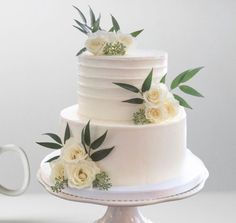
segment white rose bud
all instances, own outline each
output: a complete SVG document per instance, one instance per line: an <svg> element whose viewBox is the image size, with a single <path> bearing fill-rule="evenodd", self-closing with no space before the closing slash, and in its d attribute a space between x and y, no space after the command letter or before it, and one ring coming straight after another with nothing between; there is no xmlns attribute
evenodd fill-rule
<svg viewBox="0 0 236 223"><path fill-rule="evenodd" d="M167 110L169 117L173 117L177 115L179 110L179 102L175 99L171 93L169 93L166 99L163 104L164 104L166 110Z"/></svg>
<svg viewBox="0 0 236 223"><path fill-rule="evenodd" d="M133 42L133 37L129 34L124 34L119 32L118 34L117 32L118 40L118 41L124 45L128 48L129 47L133 44L134 40Z"/></svg>
<svg viewBox="0 0 236 223"><path fill-rule="evenodd" d="M88 51L95 55L102 55L104 46L105 46L107 40L106 36L106 32L102 31L98 31L94 33L93 33L88 36L88 38L85 43L85 46Z"/></svg>
<svg viewBox="0 0 236 223"><path fill-rule="evenodd" d="M96 176L96 174L100 173L100 170L95 163L95 162L88 160L83 160L76 164L70 164L66 165L66 172L68 179L68 183L69 187L74 188L81 189L87 187L92 187L93 181L95 180Z"/></svg>
<svg viewBox="0 0 236 223"><path fill-rule="evenodd" d="M87 158L87 154L85 150L81 144L76 138L72 137L71 138L67 140L61 151L61 159L68 163L77 163L81 160L83 160Z"/></svg>
<svg viewBox="0 0 236 223"><path fill-rule="evenodd" d="M167 111L164 106L153 107L151 106L146 106L145 111L145 115L147 119L153 123L160 123L167 119L167 115L168 115Z"/></svg>
<svg viewBox="0 0 236 223"><path fill-rule="evenodd" d="M65 173L65 169L63 161L60 159L56 159L58 160L55 160L51 162L50 161L51 171L51 176L50 174L51 182L53 182L55 185L56 179L61 180L67 179L66 178Z"/></svg>
<svg viewBox="0 0 236 223"><path fill-rule="evenodd" d="M106 32L105 36L106 42L113 43L119 40L118 39L117 33L111 32Z"/></svg>
<svg viewBox="0 0 236 223"><path fill-rule="evenodd" d="M168 90L167 86L165 84L159 83L158 85L153 87L148 91L145 92L143 96L146 103L147 103L154 106L159 104L160 103L164 101L167 96L169 91Z"/></svg>

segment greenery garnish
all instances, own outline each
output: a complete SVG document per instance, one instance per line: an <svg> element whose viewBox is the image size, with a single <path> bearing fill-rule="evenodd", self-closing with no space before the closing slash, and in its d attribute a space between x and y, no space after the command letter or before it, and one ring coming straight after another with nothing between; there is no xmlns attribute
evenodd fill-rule
<svg viewBox="0 0 236 223"><path fill-rule="evenodd" d="M132 92L137 93L141 95L141 97L143 97L143 93L149 90L151 86L152 83L153 69L152 69L144 81L142 85L141 90L137 87L129 84L124 83L120 83L114 82L112 83L122 88ZM124 102L125 102L133 104L142 104L144 103L144 99L142 98L134 98L123 101Z"/></svg>
<svg viewBox="0 0 236 223"><path fill-rule="evenodd" d="M95 187L101 190L108 190L112 185L110 181L110 179L106 172L102 172L96 175L96 179L93 182L93 187Z"/></svg>
<svg viewBox="0 0 236 223"><path fill-rule="evenodd" d="M107 135L107 130L104 134L93 141L91 141L90 130L90 120L86 125L82 131L81 136L81 140L85 150L90 158L94 161L99 161L103 159L108 155L110 154L110 153L114 148L114 146L110 148L101 149L97 150L103 143L104 142Z"/></svg>
<svg viewBox="0 0 236 223"><path fill-rule="evenodd" d="M90 23L91 24L88 24L88 20L81 10L78 7L74 6L73 7L75 8L79 15L82 21L80 21L76 19L74 19L74 20L76 24L72 26L74 27L81 32L86 35L97 32L99 30L106 30L102 28L100 23L101 21L101 13L97 18L91 7L89 5ZM112 52L115 50L117 50L114 52L121 52L118 54L112 54L113 55L123 55L124 47L121 45L113 44L112 46L108 45L106 47L106 54L104 55L111 55L111 53ZM108 31L109 32L117 32L120 30L120 26L118 22L114 16L112 15L111 14L112 26ZM142 29L130 33L131 36L136 37L144 30ZM87 50L85 49L87 48L83 48L75 55L78 56Z"/></svg>
<svg viewBox="0 0 236 223"><path fill-rule="evenodd" d="M196 68L187 70L178 75L171 83L170 88L172 92L175 88L179 88L183 93L198 97L203 97L203 95L193 88L187 85L183 85L182 83L184 83L188 81L194 77L203 67L198 67ZM129 91L136 93L138 93L143 97L143 93L149 90L152 84L153 68L147 77L143 82L141 90L135 86L129 84L123 83L113 83L120 87ZM186 108L192 109L192 107L180 96L176 94L173 94L176 100L178 100L180 105ZM142 98L134 98L123 101L124 102L135 104L143 104L144 102L143 98ZM139 112L134 113L134 122L142 124L143 121L146 122L141 118L142 122L141 120L140 122L140 118L143 114L141 110L137 111ZM167 74L165 74L159 82L165 84L166 82L166 78Z"/></svg>
<svg viewBox="0 0 236 223"><path fill-rule="evenodd" d="M136 125L141 124L141 125L145 124L149 124L152 122L146 118L145 114L145 110L142 108L138 110L138 111L133 114L133 121Z"/></svg>
<svg viewBox="0 0 236 223"><path fill-rule="evenodd" d="M167 73L161 78L160 83L161 83L165 84L166 80Z"/></svg>
<svg viewBox="0 0 236 223"><path fill-rule="evenodd" d="M106 148L98 150L97 150L103 143L104 142L107 135L107 131L106 130L104 134L93 141L91 141L90 128L90 120L82 130L81 135L81 142L86 152L90 158L94 161L99 161L105 158L114 148L114 146L110 148ZM35 142L38 144L45 147L52 149L60 149L63 147L62 140L59 136L53 133L47 133L42 135L47 135L51 137L57 143L49 142ZM67 123L64 135L64 145L71 136L71 131L68 123ZM46 162L49 162L56 159L53 158Z"/></svg>
<svg viewBox="0 0 236 223"><path fill-rule="evenodd" d="M61 139L57 134L51 133L45 133L42 135L46 135L53 139L55 142L56 143L52 142L35 142L41 146L51 149L61 149L63 147L63 143L61 142L65 142L64 143L71 137L71 133L70 128L68 123L67 123L64 135L64 140Z"/></svg>
<svg viewBox="0 0 236 223"><path fill-rule="evenodd" d="M126 46L123 44L119 42L115 42L113 43L106 43L103 50L104 55L124 55L126 52Z"/></svg>
<svg viewBox="0 0 236 223"><path fill-rule="evenodd" d="M58 159L60 156L56 156L54 157L53 157L46 161L47 162L51 162Z"/></svg>
<svg viewBox="0 0 236 223"><path fill-rule="evenodd" d="M170 89L173 90L177 88L177 87L183 92L190 95L198 97L203 97L203 95L193 88L187 85L183 85L182 83L184 83L193 78L203 67L202 65L202 67L192 68L194 69L189 69L179 74L171 83ZM175 99L179 101L180 105L186 108L192 109L192 108L181 96L174 94Z"/></svg>
<svg viewBox="0 0 236 223"><path fill-rule="evenodd" d="M59 193L60 192L67 187L68 187L68 180L56 178L55 181L56 181L54 186L51 186L52 191L56 193Z"/></svg>

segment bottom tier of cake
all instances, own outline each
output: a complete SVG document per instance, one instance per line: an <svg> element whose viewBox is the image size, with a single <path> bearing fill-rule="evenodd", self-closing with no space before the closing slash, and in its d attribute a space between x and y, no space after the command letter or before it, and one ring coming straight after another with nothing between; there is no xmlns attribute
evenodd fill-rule
<svg viewBox="0 0 236 223"><path fill-rule="evenodd" d="M111 179L113 186L123 186L142 185L158 183L169 179L179 175L184 163L186 152L186 114L183 108L181 108L178 115L173 119L161 124L151 124L138 126L131 123L109 122L104 122L100 120L91 120L91 138L95 139L103 134L107 129L108 131L106 139L102 147L107 148L115 146L112 152L105 158L97 163L100 168L108 174ZM73 136L81 140L81 132L88 120L87 118L78 116L78 106L74 106L64 109L61 113L61 118L60 129L63 133L68 123L72 132Z"/></svg>

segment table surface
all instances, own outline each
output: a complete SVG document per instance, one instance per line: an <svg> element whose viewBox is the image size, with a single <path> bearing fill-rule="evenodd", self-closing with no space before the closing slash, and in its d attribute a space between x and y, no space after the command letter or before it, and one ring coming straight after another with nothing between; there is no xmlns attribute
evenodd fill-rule
<svg viewBox="0 0 236 223"><path fill-rule="evenodd" d="M105 212L106 208L102 206L72 202L63 200L52 196L48 194L43 193L41 194L28 194L18 197L7 197L0 194L0 223L91 223L102 216ZM184 200L160 204L143 207L140 208L143 214L155 223L200 223L198 222L220 223L224 222L231 223L236 223L236 192L216 193L208 193L204 192L192 197Z"/></svg>

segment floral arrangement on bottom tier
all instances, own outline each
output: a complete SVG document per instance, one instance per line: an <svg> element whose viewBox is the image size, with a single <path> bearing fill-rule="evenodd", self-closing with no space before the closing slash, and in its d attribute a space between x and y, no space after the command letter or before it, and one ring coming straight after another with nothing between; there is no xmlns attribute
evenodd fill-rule
<svg viewBox="0 0 236 223"><path fill-rule="evenodd" d="M51 173L50 177L53 184L51 187L52 191L58 193L66 187L74 188L78 189L89 188L93 187L102 190L108 190L112 185L111 181L107 173L101 170L95 162L102 160L111 153L114 147L103 149L99 149L105 140L108 130L104 134L93 141L91 140L90 131L90 120L83 129L81 133L81 142L72 135L69 125L67 124L63 140L57 135L53 133L47 133L43 134L52 138L56 142L36 142L41 146L46 147L52 149L61 149L61 154L50 159L46 162L50 163L51 169Z"/></svg>
<svg viewBox="0 0 236 223"><path fill-rule="evenodd" d="M114 82L114 84L124 89L137 94L140 96L122 101L126 103L142 105L140 109L133 113L133 120L134 124L146 124L157 123L159 124L174 117L178 114L180 105L186 108L192 108L182 97L171 92L178 87L181 91L187 94L198 97L204 97L198 91L191 87L183 84L195 76L203 67L196 67L198 68L190 69L186 70L178 75L171 83L170 91L166 84L166 73L158 83L152 83L153 75L153 68L150 72L146 78L143 82L141 88L125 83L120 83Z"/></svg>

